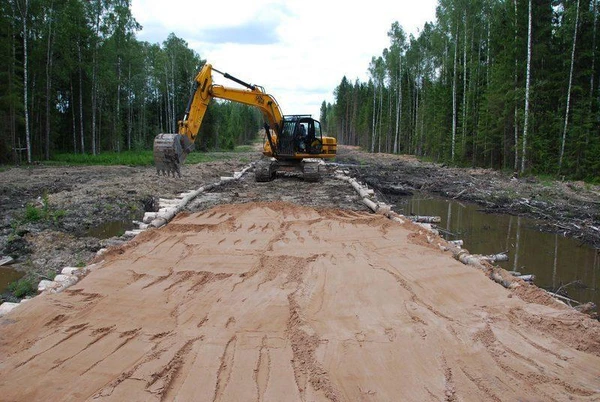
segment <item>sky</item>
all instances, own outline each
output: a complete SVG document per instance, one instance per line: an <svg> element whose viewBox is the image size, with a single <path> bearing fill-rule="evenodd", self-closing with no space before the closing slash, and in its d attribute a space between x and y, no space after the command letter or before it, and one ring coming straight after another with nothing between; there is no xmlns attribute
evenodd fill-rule
<svg viewBox="0 0 600 402"><path fill-rule="evenodd" d="M322 101L334 102L334 90L344 75L352 82L356 79L367 82L369 64L372 57L379 56L390 43L387 33L394 21L398 21L406 33L416 35L426 22L434 20L437 0L370 0L358 2L343 2L327 0L168 0L132 0L132 11L135 18L143 27L137 35L138 39L154 43L162 43L172 31L215 68L249 83L260 85L277 100L284 114L311 114L318 120ZM213 73L214 82L225 86L238 87L235 83Z"/></svg>

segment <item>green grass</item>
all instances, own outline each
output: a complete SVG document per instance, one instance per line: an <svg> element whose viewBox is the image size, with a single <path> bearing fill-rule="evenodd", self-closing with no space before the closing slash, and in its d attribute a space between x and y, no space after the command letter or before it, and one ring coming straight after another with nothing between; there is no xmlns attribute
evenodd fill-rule
<svg viewBox="0 0 600 402"><path fill-rule="evenodd" d="M97 155L85 154L75 154L71 153L59 154L54 155L49 164L70 165L118 165L141 166L151 165L153 162L153 152L148 150L149 151L126 151L118 153L114 152L105 152Z"/></svg>
<svg viewBox="0 0 600 402"><path fill-rule="evenodd" d="M36 294L36 289L31 279L23 278L9 284L8 286L8 290L13 293L14 297L22 298L26 296Z"/></svg>
<svg viewBox="0 0 600 402"><path fill-rule="evenodd" d="M234 152L252 152L253 150L253 146L251 145L240 145L235 147Z"/></svg>
<svg viewBox="0 0 600 402"><path fill-rule="evenodd" d="M77 154L67 153L54 155L51 161L45 163L51 165L116 165L139 166L151 166L154 162L153 152L148 149L143 151L124 151L119 153L113 152L105 152L97 155L85 154ZM193 164L232 159L236 158L233 153L252 152L252 146L248 145L237 146L234 151L216 152L193 152L188 155L185 163Z"/></svg>

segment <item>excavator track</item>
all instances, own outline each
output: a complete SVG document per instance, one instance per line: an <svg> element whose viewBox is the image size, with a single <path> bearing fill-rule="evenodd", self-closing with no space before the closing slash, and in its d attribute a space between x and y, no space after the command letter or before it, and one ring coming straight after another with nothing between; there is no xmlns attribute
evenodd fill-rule
<svg viewBox="0 0 600 402"><path fill-rule="evenodd" d="M270 159L262 159L256 163L255 168L255 181L260 182L265 182L272 181L275 176L275 171L273 170L273 166L274 162Z"/></svg>
<svg viewBox="0 0 600 402"><path fill-rule="evenodd" d="M319 171L320 161L314 160L304 159L302 163L303 177L304 181L311 182L315 182L319 181L320 177Z"/></svg>

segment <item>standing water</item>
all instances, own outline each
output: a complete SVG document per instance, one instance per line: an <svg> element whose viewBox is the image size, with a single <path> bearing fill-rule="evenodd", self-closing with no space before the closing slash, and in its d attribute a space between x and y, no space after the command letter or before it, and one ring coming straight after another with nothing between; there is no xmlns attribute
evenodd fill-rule
<svg viewBox="0 0 600 402"><path fill-rule="evenodd" d="M25 275L23 273L9 268L5 266L0 267L0 294L6 292L10 283L16 281Z"/></svg>
<svg viewBox="0 0 600 402"><path fill-rule="evenodd" d="M569 297L582 303L591 301L600 307L600 251L574 240L555 234L540 232L536 220L508 215L482 213L478 206L450 200L427 197L422 195L415 195L409 198L398 198L390 201L397 205L396 210L406 215L423 215L440 216L442 221L438 226L443 237L449 240L463 239L465 248L472 254L493 254L508 251L509 261L498 264L508 271L517 271L523 274L534 274L536 278L534 283L538 286L551 291L558 290Z"/></svg>

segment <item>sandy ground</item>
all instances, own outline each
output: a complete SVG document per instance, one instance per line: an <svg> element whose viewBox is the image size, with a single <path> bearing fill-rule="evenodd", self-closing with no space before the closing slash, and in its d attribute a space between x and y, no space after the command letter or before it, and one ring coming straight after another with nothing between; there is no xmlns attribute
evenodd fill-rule
<svg viewBox="0 0 600 402"><path fill-rule="evenodd" d="M530 302L496 284L479 271L460 263L425 241L411 224L402 225L364 212L317 209L278 202L249 204L223 205L193 214L182 215L162 229L145 232L124 248L112 250L103 262L83 280L63 293L37 297L0 319L0 399L8 401L153 400L205 401L509 401L600 400L600 324L570 309Z"/></svg>

